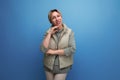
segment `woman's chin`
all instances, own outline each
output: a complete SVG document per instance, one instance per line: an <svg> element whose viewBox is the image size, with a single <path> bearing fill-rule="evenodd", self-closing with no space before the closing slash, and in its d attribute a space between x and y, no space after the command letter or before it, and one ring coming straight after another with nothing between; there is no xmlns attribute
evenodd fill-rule
<svg viewBox="0 0 120 80"><path fill-rule="evenodd" d="M56 24L56 26L61 26L63 24Z"/></svg>

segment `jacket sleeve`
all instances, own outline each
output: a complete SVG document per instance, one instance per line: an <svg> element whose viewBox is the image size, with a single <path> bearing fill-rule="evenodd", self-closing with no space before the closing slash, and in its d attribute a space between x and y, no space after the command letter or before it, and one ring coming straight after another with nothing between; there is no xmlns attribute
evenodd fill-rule
<svg viewBox="0 0 120 80"><path fill-rule="evenodd" d="M40 50L44 53L46 53L48 50L48 48L45 48L43 44L43 41L42 42L40 46ZM44 36L43 40L44 40L45 36L46 38L47 32Z"/></svg>
<svg viewBox="0 0 120 80"><path fill-rule="evenodd" d="M44 53L46 53L48 50L48 48L45 48L43 45L43 43L40 47L40 50Z"/></svg>
<svg viewBox="0 0 120 80"><path fill-rule="evenodd" d="M71 32L69 39L68 43L69 41L68 46L68 47L64 49L64 53L66 56L70 56L71 55L75 52L76 48L75 39L74 38L74 34L75 33Z"/></svg>

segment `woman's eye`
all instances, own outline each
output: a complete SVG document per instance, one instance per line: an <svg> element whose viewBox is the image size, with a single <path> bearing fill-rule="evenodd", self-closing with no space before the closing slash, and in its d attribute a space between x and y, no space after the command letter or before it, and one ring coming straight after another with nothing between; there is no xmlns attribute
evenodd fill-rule
<svg viewBox="0 0 120 80"><path fill-rule="evenodd" d="M57 17L60 17L60 15L57 15Z"/></svg>
<svg viewBox="0 0 120 80"><path fill-rule="evenodd" d="M55 19L55 17L52 17L52 19Z"/></svg>

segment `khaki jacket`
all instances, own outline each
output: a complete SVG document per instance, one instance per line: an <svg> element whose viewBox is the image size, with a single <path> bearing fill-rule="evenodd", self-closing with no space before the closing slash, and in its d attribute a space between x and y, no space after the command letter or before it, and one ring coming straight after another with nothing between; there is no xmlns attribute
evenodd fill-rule
<svg viewBox="0 0 120 80"><path fill-rule="evenodd" d="M59 39L59 43L56 43L57 36L53 34L51 37L49 45L49 49L53 49L54 50L59 49L63 49L68 47L69 37L72 32L72 30L68 28L64 23L63 25L64 27L62 28L64 28ZM64 68L69 66L73 64L73 55L65 56L66 55L63 55L59 56L59 62L60 68ZM53 68L55 57L57 55L51 55L45 54L44 57L44 65L50 69L53 70Z"/></svg>

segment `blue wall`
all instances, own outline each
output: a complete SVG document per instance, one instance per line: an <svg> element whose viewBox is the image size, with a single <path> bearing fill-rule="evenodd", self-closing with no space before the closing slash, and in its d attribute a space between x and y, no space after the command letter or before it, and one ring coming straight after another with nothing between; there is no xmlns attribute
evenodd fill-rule
<svg viewBox="0 0 120 80"><path fill-rule="evenodd" d="M43 54L39 51L39 46L42 40L44 32L49 28L50 24L48 21L47 16L49 10L55 8L59 9L62 12L63 16L63 22L67 24L68 26L72 28L75 33L75 36L77 48L76 52L74 56L74 63L73 68L70 72L67 77L67 80L120 80L120 0L0 0L0 80L45 80L45 74L43 68Z"/></svg>

